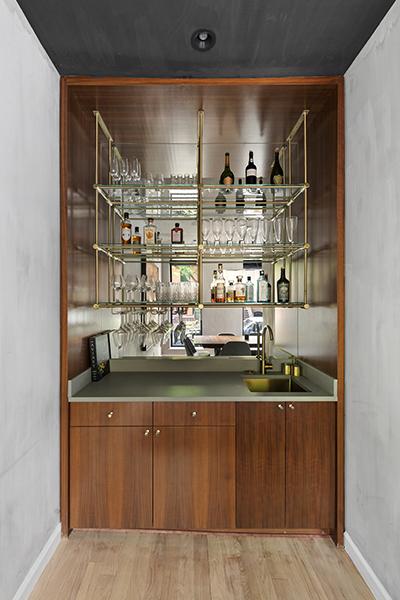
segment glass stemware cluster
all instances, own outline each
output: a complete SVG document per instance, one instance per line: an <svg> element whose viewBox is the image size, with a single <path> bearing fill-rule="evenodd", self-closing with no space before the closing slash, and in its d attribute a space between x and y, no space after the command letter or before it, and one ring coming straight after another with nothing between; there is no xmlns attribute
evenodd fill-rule
<svg viewBox="0 0 400 600"><path fill-rule="evenodd" d="M112 338L120 356L126 351L129 344L139 344L143 346L148 350L157 345L166 343L169 335L172 329L172 324L168 317L166 319L167 312L164 312L162 322L156 320L151 312L140 312L131 311L125 314L121 314L121 320L120 327L113 332Z"/></svg>
<svg viewBox="0 0 400 600"><path fill-rule="evenodd" d="M298 216L277 216L269 219L267 217L261 218L208 218L203 220L203 240L205 245L219 246L225 242L227 246L231 246L236 243L240 244L275 243L280 244L285 242L285 230L287 242L291 243L295 243L297 235Z"/></svg>
<svg viewBox="0 0 400 600"><path fill-rule="evenodd" d="M111 286L114 291L114 302L144 302L149 303L153 302L171 304L175 304L179 303L186 304L197 302L198 288L198 283L193 281L183 282L171 282L165 283L148 278L145 275L139 276L116 274L111 278Z"/></svg>

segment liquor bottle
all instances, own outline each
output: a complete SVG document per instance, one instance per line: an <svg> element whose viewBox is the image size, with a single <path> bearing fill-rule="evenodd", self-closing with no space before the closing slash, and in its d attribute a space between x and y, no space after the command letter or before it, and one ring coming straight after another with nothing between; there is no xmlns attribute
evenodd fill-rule
<svg viewBox="0 0 400 600"><path fill-rule="evenodd" d="M156 228L154 224L154 219L152 218L148 218L148 224L144 226L143 230L144 244L147 245L147 244L151 245L156 243Z"/></svg>
<svg viewBox="0 0 400 600"><path fill-rule="evenodd" d="M229 281L229 285L227 289L226 298L226 302L230 302L231 303L235 302L235 290L234 283L233 281Z"/></svg>
<svg viewBox="0 0 400 600"><path fill-rule="evenodd" d="M256 200L255 202L256 206L266 207L266 198L264 190L263 190L259 188L256 193ZM259 184L263 186L263 179L261 176L259 179Z"/></svg>
<svg viewBox="0 0 400 600"><path fill-rule="evenodd" d="M156 241L155 243L159 245L161 245L162 241L161 239L161 235L160 231L156 231Z"/></svg>
<svg viewBox="0 0 400 600"><path fill-rule="evenodd" d="M257 182L257 168L253 160L253 153L251 150L249 153L249 161L247 167L246 165L245 174L245 183L250 185L258 183Z"/></svg>
<svg viewBox="0 0 400 600"><path fill-rule="evenodd" d="M217 195L215 199L215 205L217 209L217 212L224 212L227 202L226 203L226 198L222 191L220 190Z"/></svg>
<svg viewBox="0 0 400 600"><path fill-rule="evenodd" d="M280 164L279 159L279 148L275 148L275 158L274 163L271 170L271 174L270 183L274 185L282 185L283 183L283 170Z"/></svg>
<svg viewBox="0 0 400 600"><path fill-rule="evenodd" d="M141 237L139 231L139 227L137 226L136 225L134 233L132 234L131 241L132 245L140 245L141 243ZM139 250L135 252L132 253L134 254L140 254Z"/></svg>
<svg viewBox="0 0 400 600"><path fill-rule="evenodd" d="M225 153L225 167L222 173L221 174L220 179L219 181L220 185L233 185L234 183L234 175L230 168L230 157L229 153Z"/></svg>
<svg viewBox="0 0 400 600"><path fill-rule="evenodd" d="M171 229L171 243L174 244L183 244L183 228L180 227L179 223L175 223L175 227Z"/></svg>
<svg viewBox="0 0 400 600"><path fill-rule="evenodd" d="M268 281L268 279L263 270L261 270L260 275L257 281L257 301L267 303L271 302L271 286Z"/></svg>
<svg viewBox="0 0 400 600"><path fill-rule="evenodd" d="M125 211L124 215L124 219L121 223L121 243L124 245L131 244L131 240L132 226L131 222L129 220L129 213Z"/></svg>
<svg viewBox="0 0 400 600"><path fill-rule="evenodd" d="M213 273L213 278L210 287L210 294L211 302L213 302L213 304L216 300L216 294L217 274L217 270L214 270Z"/></svg>
<svg viewBox="0 0 400 600"><path fill-rule="evenodd" d="M225 302L226 296L226 287L224 275L223 271L223 267L222 263L219 263L218 265L216 286L215 299L216 303L221 303Z"/></svg>
<svg viewBox="0 0 400 600"><path fill-rule="evenodd" d="M242 276L239 275L236 277L237 281L235 285L235 301L238 302L245 302L246 296L245 285L242 281Z"/></svg>
<svg viewBox="0 0 400 600"><path fill-rule="evenodd" d="M243 189L239 188L236 192L236 208L239 210L244 208L245 204ZM242 184L242 180L240 177L238 180L238 185L241 186Z"/></svg>
<svg viewBox="0 0 400 600"><path fill-rule="evenodd" d="M285 277L285 268L281 268L281 276L277 283L277 303L288 303L289 301L290 284L289 280Z"/></svg>
<svg viewBox="0 0 400 600"><path fill-rule="evenodd" d="M246 302L253 303L254 301L254 284L252 283L251 276L247 276L246 289Z"/></svg>

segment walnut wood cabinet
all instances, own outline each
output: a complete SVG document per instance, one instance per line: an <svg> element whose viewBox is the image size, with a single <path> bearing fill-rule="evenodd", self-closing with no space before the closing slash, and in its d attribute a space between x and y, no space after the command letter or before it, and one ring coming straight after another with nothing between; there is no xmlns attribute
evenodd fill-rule
<svg viewBox="0 0 400 600"><path fill-rule="evenodd" d="M336 426L336 404L327 402L258 403L237 403L237 527L244 529L314 530L324 532L333 532L335 525L335 480L336 458L335 438Z"/></svg>
<svg viewBox="0 0 400 600"><path fill-rule="evenodd" d="M70 409L70 511L72 528L97 528L222 529L332 532L335 526L336 404L328 402L271 403L267 402L192 402L162 403L72 403Z"/></svg>

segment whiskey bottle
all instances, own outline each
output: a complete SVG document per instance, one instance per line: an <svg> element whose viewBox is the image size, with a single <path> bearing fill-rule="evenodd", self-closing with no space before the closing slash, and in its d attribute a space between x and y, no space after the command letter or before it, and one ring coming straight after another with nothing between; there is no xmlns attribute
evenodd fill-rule
<svg viewBox="0 0 400 600"><path fill-rule="evenodd" d="M229 284L227 289L226 298L226 302L232 303L235 302L235 290L234 283L233 281L229 281Z"/></svg>
<svg viewBox="0 0 400 600"><path fill-rule="evenodd" d="M246 302L253 303L254 301L254 284L252 283L251 276L247 276L246 289Z"/></svg>
<svg viewBox="0 0 400 600"><path fill-rule="evenodd" d="M226 285L223 271L223 267L222 263L218 263L217 277L216 286L215 301L218 303L224 303L226 299Z"/></svg>
<svg viewBox="0 0 400 600"><path fill-rule="evenodd" d="M285 268L281 268L281 276L277 283L277 303L288 303L289 301L290 287L290 283L285 274Z"/></svg>
<svg viewBox="0 0 400 600"><path fill-rule="evenodd" d="M270 183L274 185L282 185L283 183L283 170L280 164L279 159L279 148L275 148L275 158L274 163L271 170L271 174Z"/></svg>
<svg viewBox="0 0 400 600"><path fill-rule="evenodd" d="M121 243L124 245L132 244L131 243L132 225L129 219L129 213L125 211L124 215L124 219L121 223Z"/></svg>
<svg viewBox="0 0 400 600"><path fill-rule="evenodd" d="M254 163L253 157L253 153L251 150L249 153L249 161L247 167L246 165L245 174L245 183L250 185L258 183L257 182L257 168L255 164Z"/></svg>
<svg viewBox="0 0 400 600"><path fill-rule="evenodd" d="M171 229L171 243L174 244L183 244L183 229L184 228L180 227L179 223L175 223L175 227Z"/></svg>
<svg viewBox="0 0 400 600"><path fill-rule="evenodd" d="M271 302L271 286L269 282L268 283L268 278L265 274L263 270L261 270L260 275L257 281L257 301L260 302L267 303Z"/></svg>
<svg viewBox="0 0 400 600"><path fill-rule="evenodd" d="M242 280L242 276L238 276L236 277L237 281L235 285L235 301L241 303L245 302L246 297L245 286L245 285Z"/></svg>
<svg viewBox="0 0 400 600"><path fill-rule="evenodd" d="M143 230L144 244L147 245L147 244L151 245L156 243L156 228L154 224L154 219L152 218L148 218L148 224L144 226Z"/></svg>
<svg viewBox="0 0 400 600"><path fill-rule="evenodd" d="M217 270L214 270L213 273L213 277L210 288L210 294L211 302L216 302L216 294L217 274Z"/></svg>
<svg viewBox="0 0 400 600"><path fill-rule="evenodd" d="M230 157L229 153L225 153L225 167L222 173L221 174L220 179L219 181L220 185L233 185L234 183L234 175L230 168Z"/></svg>

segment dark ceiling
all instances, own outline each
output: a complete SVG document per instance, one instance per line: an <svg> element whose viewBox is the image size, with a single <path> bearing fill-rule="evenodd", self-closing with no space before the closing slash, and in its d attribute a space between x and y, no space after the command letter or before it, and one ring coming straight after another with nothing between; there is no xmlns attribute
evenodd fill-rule
<svg viewBox="0 0 400 600"><path fill-rule="evenodd" d="M133 76L244 77L252 76L335 75L344 73L395 0L19 0L20 6L61 75ZM211 50L201 53L191 48L190 39L194 30L205 27L213 30L217 37L216 45Z"/></svg>

